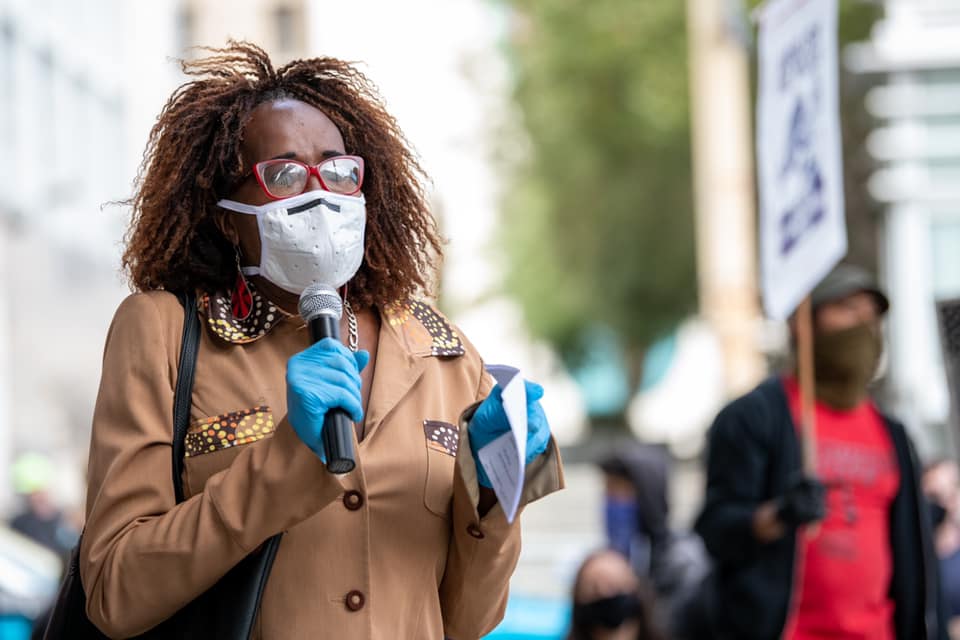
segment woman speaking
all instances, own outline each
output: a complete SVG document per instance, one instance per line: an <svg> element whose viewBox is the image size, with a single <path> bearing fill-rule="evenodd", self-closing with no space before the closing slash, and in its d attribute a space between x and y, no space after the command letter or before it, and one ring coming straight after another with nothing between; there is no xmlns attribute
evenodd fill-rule
<svg viewBox="0 0 960 640"><path fill-rule="evenodd" d="M119 306L108 334L92 433L86 527L79 555L88 618L110 638L142 635L195 600L267 540L282 533L260 601L254 636L268 640L364 639L469 640L491 631L503 616L509 579L521 548L519 518L508 524L476 451L509 429L500 394L471 343L436 310L415 297L429 292L441 246L420 185L421 170L407 143L365 78L348 64L329 58L298 60L275 70L264 51L247 43L233 43L183 67L192 78L171 96L151 133L132 203L134 213L122 262L135 292ZM527 382L526 482L521 506L563 486L558 453L539 402L543 389ZM177 294L193 293L201 324L178 496L171 482L174 401L186 315ZM341 342L329 338L313 343L297 308L301 292L320 281L342 296ZM330 411L344 411L354 423L356 468L342 475L328 472L321 428Z"/></svg>

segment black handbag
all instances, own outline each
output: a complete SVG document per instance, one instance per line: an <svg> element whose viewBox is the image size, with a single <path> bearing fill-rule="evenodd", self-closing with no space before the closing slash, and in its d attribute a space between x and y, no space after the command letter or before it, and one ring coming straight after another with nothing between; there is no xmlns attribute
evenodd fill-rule
<svg viewBox="0 0 960 640"><path fill-rule="evenodd" d="M281 534L276 534L238 563L212 587L156 627L137 637L144 640L196 640L213 638L235 640L247 640L251 637L263 592L280 542ZM173 410L174 424L172 467L175 496L178 503L184 500L182 481L184 442L189 422L189 413L200 334L200 328L195 297L192 293L178 296L184 308L184 324ZM86 598L79 572L79 542L72 552L69 565L51 612L43 640L107 640L106 636L91 623L86 614Z"/></svg>

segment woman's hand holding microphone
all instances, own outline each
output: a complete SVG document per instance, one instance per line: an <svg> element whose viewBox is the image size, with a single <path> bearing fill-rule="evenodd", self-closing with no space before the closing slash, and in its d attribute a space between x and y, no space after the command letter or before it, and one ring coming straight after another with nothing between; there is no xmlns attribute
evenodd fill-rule
<svg viewBox="0 0 960 640"><path fill-rule="evenodd" d="M286 374L288 418L299 438L326 464L326 458L322 441L322 433L325 415L332 409L343 409L355 423L363 420L360 373L369 362L369 353L365 351L352 352L340 342L331 338L326 338L317 342L288 360Z"/></svg>

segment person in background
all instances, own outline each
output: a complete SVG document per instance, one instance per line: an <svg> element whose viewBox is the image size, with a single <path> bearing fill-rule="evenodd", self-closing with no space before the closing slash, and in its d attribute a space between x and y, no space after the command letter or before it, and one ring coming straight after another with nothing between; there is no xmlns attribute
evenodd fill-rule
<svg viewBox="0 0 960 640"><path fill-rule="evenodd" d="M14 489L24 500L24 507L12 517L9 523L11 528L57 554L66 565L73 546L79 537L79 532L64 512L55 502L50 492L50 488L55 472L53 462L44 455L32 452L20 455L14 462L12 468Z"/></svg>
<svg viewBox="0 0 960 640"><path fill-rule="evenodd" d="M715 637L742 640L810 640L819 638L889 640L946 640L947 630L940 600L938 569L914 451L903 425L880 412L867 393L877 373L883 347L881 322L890 302L865 270L849 265L840 265L812 292L817 435L816 476L803 475L799 432L800 396L795 371L770 379L721 410L709 432L705 504L695 526L715 560Z"/></svg>
<svg viewBox="0 0 960 640"><path fill-rule="evenodd" d="M645 580L637 576L623 555L613 550L602 550L589 555L581 565L574 582L571 630L566 640L665 640L654 618L654 600L651 589Z"/></svg>
<svg viewBox="0 0 960 640"><path fill-rule="evenodd" d="M637 574L649 580L657 596L657 616L672 635L683 638L696 636L690 627L696 619L691 609L710 564L701 540L697 536L672 530L669 523L668 483L670 464L669 454L663 447L636 443L629 446L620 445L600 462L605 484L604 517L608 546L628 559Z"/></svg>
<svg viewBox="0 0 960 640"><path fill-rule="evenodd" d="M930 510L936 552L940 562L941 584L943 591L943 596L950 622L951 638L960 638L960 471L955 460L939 459L928 464L925 468L922 481L923 491Z"/></svg>
<svg viewBox="0 0 960 640"><path fill-rule="evenodd" d="M23 507L9 521L9 528L52 552L59 558L61 567L65 570L68 565L71 551L79 536L79 528L62 508L57 505L51 493L51 488L56 471L53 462L45 455L35 452L28 452L17 457L12 466L13 489L23 499ZM0 640L29 637L33 640L42 640L50 612L47 602L38 603L21 623L23 631L16 630L17 620L0 615Z"/></svg>

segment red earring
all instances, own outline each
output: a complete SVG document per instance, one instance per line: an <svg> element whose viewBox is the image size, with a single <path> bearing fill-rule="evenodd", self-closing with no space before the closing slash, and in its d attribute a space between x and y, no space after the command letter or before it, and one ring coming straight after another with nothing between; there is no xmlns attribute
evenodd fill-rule
<svg viewBox="0 0 960 640"><path fill-rule="evenodd" d="M253 297L242 271L240 264L240 258L238 249L235 254L238 269L237 274L237 280L233 289L231 299L233 316L241 320L246 319L252 310Z"/></svg>

